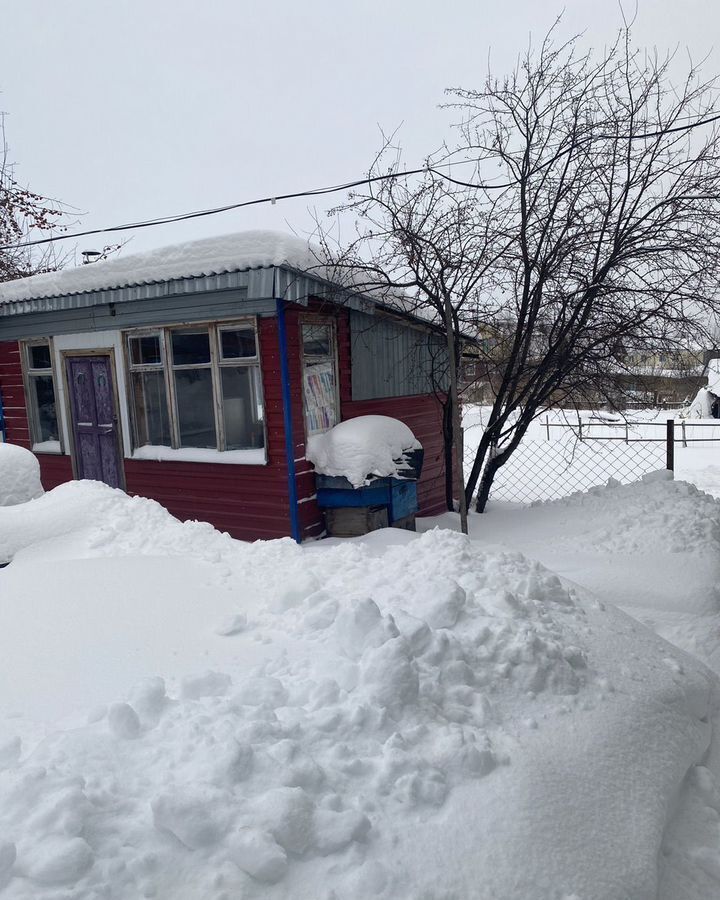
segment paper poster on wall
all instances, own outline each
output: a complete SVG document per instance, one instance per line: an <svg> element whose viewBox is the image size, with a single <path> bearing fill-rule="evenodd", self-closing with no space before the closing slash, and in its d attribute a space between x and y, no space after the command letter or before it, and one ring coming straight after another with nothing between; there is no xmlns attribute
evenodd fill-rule
<svg viewBox="0 0 720 900"><path fill-rule="evenodd" d="M334 367L331 361L310 365L306 364L304 374L304 388L305 410L308 434L316 433L327 430L335 425L337 420L336 403L336 391Z"/></svg>

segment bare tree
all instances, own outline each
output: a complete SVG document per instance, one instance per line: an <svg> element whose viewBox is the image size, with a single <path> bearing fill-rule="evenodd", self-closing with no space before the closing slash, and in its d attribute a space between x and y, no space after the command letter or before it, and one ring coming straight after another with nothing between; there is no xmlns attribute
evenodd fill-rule
<svg viewBox="0 0 720 900"><path fill-rule="evenodd" d="M482 285L495 254L490 244L489 220L492 210L472 185L466 185L436 167L430 159L420 177L411 181L401 175L400 155L387 142L370 170L367 190L351 194L349 201L331 212L354 217L355 238L338 249L323 229L319 229L324 262L330 260L334 282L379 294L384 301L403 312L417 314L437 326L445 336L448 357L437 374L450 382L447 388L438 392L444 407L443 433L445 450L446 496L450 509L453 501L453 470L459 482L461 529L467 533L467 510L464 487L461 412L458 381L462 344L468 332L465 326L478 308Z"/></svg>
<svg viewBox="0 0 720 900"><path fill-rule="evenodd" d="M629 350L674 353L703 343L716 308L720 268L720 138L714 82L703 81L693 65L680 85L671 83L672 57L662 59L633 51L627 29L601 59L579 51L577 40L555 47L550 33L537 52L529 50L512 76L502 81L489 77L482 91L455 90L456 104L464 112L462 155L482 159L481 176L491 162L505 184L493 198L494 240L506 246L494 269L493 283L502 287L502 295L483 299L483 317L497 310L497 318L510 326L499 330L492 377L495 400L466 485L468 502L479 484L477 511L484 510L495 475L519 445L531 421L551 404L608 391Z"/></svg>
<svg viewBox="0 0 720 900"><path fill-rule="evenodd" d="M47 199L20 185L15 177L15 169L9 158L5 135L4 118L0 113L0 282L11 280L39 272L52 270L59 267L60 262L56 256L52 246L41 253L33 253L33 248L24 244L31 234L39 231L46 232L58 227L58 223L64 212L59 203Z"/></svg>

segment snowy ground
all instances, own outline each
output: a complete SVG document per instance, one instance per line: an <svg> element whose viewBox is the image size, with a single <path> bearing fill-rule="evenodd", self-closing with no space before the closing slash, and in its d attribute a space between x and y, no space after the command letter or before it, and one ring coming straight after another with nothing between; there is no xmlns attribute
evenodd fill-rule
<svg viewBox="0 0 720 900"><path fill-rule="evenodd" d="M0 575L0 896L18 900L157 897L190 900L253 898L440 900L712 900L720 897L720 747L718 679L697 658L720 670L720 502L689 485L654 477L636 485L605 487L559 502L472 516L470 539L434 525L456 526L455 516L421 522L427 533L385 530L361 540L320 542L300 548L288 540L243 545L200 523L178 523L156 504L89 482L66 484L35 500L0 509L0 558L15 558ZM636 620L640 619L675 642L667 643Z"/></svg>

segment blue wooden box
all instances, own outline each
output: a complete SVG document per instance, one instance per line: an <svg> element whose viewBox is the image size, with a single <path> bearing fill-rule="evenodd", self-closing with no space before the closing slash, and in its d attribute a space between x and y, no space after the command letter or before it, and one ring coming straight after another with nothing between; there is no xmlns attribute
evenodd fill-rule
<svg viewBox="0 0 720 900"><path fill-rule="evenodd" d="M377 478L368 485L355 489L348 480L342 477L316 475L318 506L322 508L335 508L384 506L388 509L388 516L390 524L417 512L417 482L410 480L402 480L394 478Z"/></svg>

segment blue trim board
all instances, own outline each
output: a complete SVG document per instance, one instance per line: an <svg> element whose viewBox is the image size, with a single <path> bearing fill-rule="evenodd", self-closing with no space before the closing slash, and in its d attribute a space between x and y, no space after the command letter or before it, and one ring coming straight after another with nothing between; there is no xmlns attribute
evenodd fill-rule
<svg viewBox="0 0 720 900"><path fill-rule="evenodd" d="M287 333L285 315L285 301L277 298L276 303L281 374L286 457L287 462L291 531L291 535L297 543L301 543L301 535L299 519L294 451L290 380L287 347Z"/></svg>

